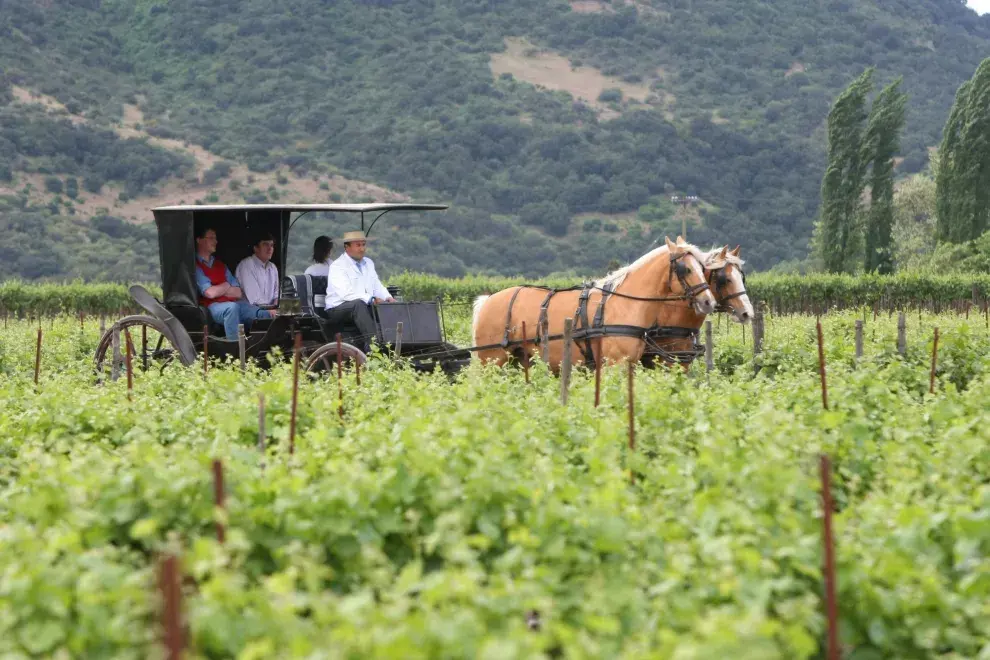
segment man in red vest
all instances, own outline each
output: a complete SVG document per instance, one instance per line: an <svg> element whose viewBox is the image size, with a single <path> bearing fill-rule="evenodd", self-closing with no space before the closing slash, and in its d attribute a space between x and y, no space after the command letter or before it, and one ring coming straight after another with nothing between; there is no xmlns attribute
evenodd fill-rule
<svg viewBox="0 0 990 660"><path fill-rule="evenodd" d="M243 293L237 280L223 262L213 256L216 251L217 239L215 230L209 227L202 227L197 231L196 238L197 251L195 277L200 296L199 304L205 306L214 321L224 326L226 338L232 340L238 340L238 325L243 324L248 330L253 320L260 318L272 318L273 314L247 302L243 297Z"/></svg>

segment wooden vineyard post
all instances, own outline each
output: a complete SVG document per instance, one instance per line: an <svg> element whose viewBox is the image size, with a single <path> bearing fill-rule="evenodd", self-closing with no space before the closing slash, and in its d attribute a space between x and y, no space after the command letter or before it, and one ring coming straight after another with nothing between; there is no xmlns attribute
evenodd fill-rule
<svg viewBox="0 0 990 660"><path fill-rule="evenodd" d="M630 483L635 485L635 475L632 460L635 450L635 416L634 393L635 365L631 360L628 363L628 379L627 377L628 392L627 396L628 402L628 427L630 470Z"/></svg>
<svg viewBox="0 0 990 660"><path fill-rule="evenodd" d="M595 390L594 407L596 408L600 406L601 374L604 359L603 348L603 338L599 337L597 341L597 351L595 363Z"/></svg>
<svg viewBox="0 0 990 660"><path fill-rule="evenodd" d="M563 350L561 359L560 372L560 396L562 406L567 404L572 362L571 357L573 326L573 318L566 318L564 322Z"/></svg>
<svg viewBox="0 0 990 660"><path fill-rule="evenodd" d="M898 352L902 357L906 355L906 316L903 312L899 314L897 326L898 333L897 342L897 348Z"/></svg>
<svg viewBox="0 0 990 660"><path fill-rule="evenodd" d="M85 312L81 310L80 309L79 314L80 330L83 331L85 330Z"/></svg>
<svg viewBox="0 0 990 660"><path fill-rule="evenodd" d="M258 439L257 446L263 458L266 451L266 434L265 421L266 417L265 410L265 398L263 393L259 393L258 402ZM262 459L262 467L264 467L264 462Z"/></svg>
<svg viewBox="0 0 990 660"><path fill-rule="evenodd" d="M939 327L934 327L934 336L932 352L930 378L930 394L934 394L935 381L937 364L937 359L939 335Z"/></svg>
<svg viewBox="0 0 990 660"><path fill-rule="evenodd" d="M712 323L710 320L705 322L705 338L706 336L705 349L706 373L710 373L713 369L713 344Z"/></svg>
<svg viewBox="0 0 990 660"><path fill-rule="evenodd" d="M402 344L403 322L399 321L396 325L395 345L394 358L394 362L398 364L401 354ZM338 349L338 358L339 356L340 349ZM339 342L339 335L338 337L338 344Z"/></svg>
<svg viewBox="0 0 990 660"><path fill-rule="evenodd" d="M173 555L168 555L160 562L159 571L159 589L161 593L163 602L162 613L162 626L164 630L164 645L166 649L166 659L171 660L179 660L183 657L184 645L181 620L181 583L177 558Z"/></svg>
<svg viewBox="0 0 990 660"><path fill-rule="evenodd" d="M132 344L128 329L124 328L125 338L125 364L127 379L127 394L128 402L132 400L133 383Z"/></svg>
<svg viewBox="0 0 990 660"><path fill-rule="evenodd" d="M238 324L238 345L240 365L243 374L246 370L246 338L244 326L243 324Z"/></svg>
<svg viewBox="0 0 990 660"><path fill-rule="evenodd" d="M341 333L337 333L336 336L337 375L338 387L338 415L342 420L344 415L342 381L342 338ZM397 331L401 329L401 327L397 327Z"/></svg>
<svg viewBox="0 0 990 660"><path fill-rule="evenodd" d="M355 361L355 371L356 384L359 388L361 384L361 365L359 361Z"/></svg>
<svg viewBox="0 0 990 660"><path fill-rule="evenodd" d="M823 522L824 568L827 632L827 638L826 659L831 660L839 660L840 656L838 624L838 607L836 591L836 580L833 531L832 526L832 503L830 481L831 466L827 455L821 454L820 459L820 472L822 491Z"/></svg>
<svg viewBox="0 0 990 660"><path fill-rule="evenodd" d="M823 406L824 410L828 410L827 383L826 381L825 358L824 353L822 328L819 320L816 324L819 361L819 367Z"/></svg>
<svg viewBox="0 0 990 660"><path fill-rule="evenodd" d="M300 332L296 332L294 341L293 356L293 379L290 422L290 438L289 453L294 455L296 425L298 394L298 386L299 366L302 341L302 336ZM338 332L338 345L339 347L340 335Z"/></svg>
<svg viewBox="0 0 990 660"><path fill-rule="evenodd" d="M764 331L764 319L762 310L757 310L754 315L753 324L753 346L754 368L754 374L759 372L759 358L762 352L763 337Z"/></svg>
<svg viewBox="0 0 990 660"><path fill-rule="evenodd" d="M863 321L857 320L855 323L855 357L858 361L863 356Z"/></svg>
<svg viewBox="0 0 990 660"><path fill-rule="evenodd" d="M111 364L111 381L116 382L119 378L119 373L121 361L120 342L120 326L115 322L111 328L112 363Z"/></svg>
<svg viewBox="0 0 990 660"><path fill-rule="evenodd" d="M203 325L203 374L205 380L208 374L209 351L208 340L208 326Z"/></svg>
<svg viewBox="0 0 990 660"><path fill-rule="evenodd" d="M218 518L216 522L216 533L218 542L222 545L225 541L225 527L222 518L224 514L224 487L222 463L217 459L212 460L212 467L214 487L214 495Z"/></svg>
<svg viewBox="0 0 990 660"><path fill-rule="evenodd" d="M99 331L101 339L105 335L106 331L106 322L105 315L101 314L100 319Z"/></svg>
<svg viewBox="0 0 990 660"><path fill-rule="evenodd" d="M36 388L39 383L40 371L41 349L42 348L43 334L42 328L39 326L37 330L36 356L34 372L34 384Z"/></svg>
<svg viewBox="0 0 990 660"><path fill-rule="evenodd" d="M522 323L522 332L523 336L522 341L522 359L526 385L530 383L530 366L527 342L528 341L527 330L525 320Z"/></svg>

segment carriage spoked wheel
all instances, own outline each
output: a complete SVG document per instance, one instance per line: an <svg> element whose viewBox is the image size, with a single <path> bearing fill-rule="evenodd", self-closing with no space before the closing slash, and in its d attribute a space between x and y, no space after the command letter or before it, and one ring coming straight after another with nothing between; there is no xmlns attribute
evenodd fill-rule
<svg viewBox="0 0 990 660"><path fill-rule="evenodd" d="M162 370L172 361L179 358L178 352L168 339L164 324L153 316L135 315L123 318L110 327L101 338L95 353L94 365L97 377L102 382L111 378L113 371L113 336L115 329L120 333L119 343L118 374L122 376L126 373L125 359L128 337L131 343L133 372L146 371L153 368Z"/></svg>
<svg viewBox="0 0 990 660"><path fill-rule="evenodd" d="M304 344L302 356L306 359L304 370L308 373L321 374L333 371L337 365L337 343L333 342L319 345L309 352ZM367 357L359 348L347 343L341 343L341 360L344 367L356 365L364 367L367 362Z"/></svg>

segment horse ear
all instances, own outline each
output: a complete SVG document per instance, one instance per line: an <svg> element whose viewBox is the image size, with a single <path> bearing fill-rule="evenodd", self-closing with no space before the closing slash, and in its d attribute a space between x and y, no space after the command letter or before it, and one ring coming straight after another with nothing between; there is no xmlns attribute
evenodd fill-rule
<svg viewBox="0 0 990 660"><path fill-rule="evenodd" d="M680 235L678 235L676 239L676 244L681 245L685 244L684 238Z"/></svg>
<svg viewBox="0 0 990 660"><path fill-rule="evenodd" d="M678 252L677 247L675 244L671 242L668 236L665 236L665 242L666 246L671 253L675 253Z"/></svg>
<svg viewBox="0 0 990 660"><path fill-rule="evenodd" d="M735 249L729 253L733 256L739 257L738 256L740 252L740 245L737 245Z"/></svg>
<svg viewBox="0 0 990 660"><path fill-rule="evenodd" d="M725 259L727 254L728 249L728 245L722 248L722 249L716 257L717 258L715 259L720 261Z"/></svg>

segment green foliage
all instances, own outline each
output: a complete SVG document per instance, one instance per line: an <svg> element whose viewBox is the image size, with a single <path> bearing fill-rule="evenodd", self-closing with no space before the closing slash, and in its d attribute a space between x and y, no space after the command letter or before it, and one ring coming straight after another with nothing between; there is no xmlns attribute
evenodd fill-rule
<svg viewBox="0 0 990 660"><path fill-rule="evenodd" d="M842 644L863 657L979 656L990 635L987 519L988 336L956 317L930 317L910 326L908 356L893 356L894 321L867 323L865 358L852 357L853 313L824 318L831 410L820 408L813 318L770 319L762 372L756 377L739 325L720 323L715 332L716 361L738 368L692 379L666 370L636 373L636 452L627 450L625 368L605 369L600 408L592 407L594 377L579 369L573 376L569 407L559 406L558 382L536 363L527 387L519 370L472 367L451 382L442 375L416 375L375 359L357 384L351 371L343 379L345 419L338 420L334 383L305 378L300 382L295 455L287 454L292 367L281 363L268 372L215 365L206 382L199 368L138 372L130 401L125 380L94 385L89 362L97 325L64 318L46 327L40 386L33 388L35 325L16 322L0 333L0 560L5 582L0 598L0 653L11 656L148 658L160 655L155 565L163 551L180 555L190 657L643 657L819 658L824 652L821 525L815 454L831 455ZM929 338L932 324L943 328L936 396L927 395ZM210 462L222 459L227 507L215 509ZM267 451L257 452L257 394L265 394ZM226 544L215 541L215 522L226 524ZM527 630L527 614L538 611L540 630Z"/></svg>
<svg viewBox="0 0 990 660"><path fill-rule="evenodd" d="M954 105L945 126L939 155L940 163L937 176L938 234L940 240L957 243L975 239L990 228L990 195L986 173L990 166L990 67L990 57L981 63L971 79L959 87Z"/></svg>
<svg viewBox="0 0 990 660"><path fill-rule="evenodd" d="M894 158L900 150L900 133L904 124L907 96L899 90L903 79L899 78L883 89L875 100L871 109L866 135L863 158L871 163L870 185L871 201L867 217L864 272L892 273L894 268L894 251L892 231L894 214L894 184L893 180Z"/></svg>
<svg viewBox="0 0 990 660"><path fill-rule="evenodd" d="M869 163L863 151L863 125L867 119L865 107L866 99L872 88L873 68L869 68L856 78L836 100L828 116L828 160L821 190L822 207L820 224L817 229L818 253L828 272L852 272L858 262L861 231L858 221L861 195L864 183L863 178Z"/></svg>
<svg viewBox="0 0 990 660"><path fill-rule="evenodd" d="M747 278L747 290L754 303L764 302L780 313L823 312L830 309L855 309L879 305L882 310L890 310L930 306L935 302L946 307L956 302L973 301L973 287L978 291L978 302L990 292L990 232L973 245L957 247L957 252L937 253L933 268L950 274L902 273L886 276L874 274L854 276L842 274L753 274ZM109 313L117 310L134 308L125 284L71 282L38 284L9 280L0 284L0 309L24 315L48 315L61 312ZM443 300L457 308L467 305L477 297L526 283L538 283L523 277L486 276L474 275L448 279L429 274L403 272L385 278L385 284L401 288L405 300ZM571 275L559 275L539 280L539 284L556 288L570 287L590 279ZM160 298L160 286L155 282L143 285ZM105 222L120 222L111 217Z"/></svg>
<svg viewBox="0 0 990 660"><path fill-rule="evenodd" d="M121 104L141 95L140 105L155 133L200 144L225 158L263 170L281 168L325 174L336 172L381 183L419 198L453 201L471 220L437 236L426 223L405 228L411 246L429 245L425 255L393 260L397 267L456 274L465 270L539 275L575 267L602 268L611 258L629 259L643 246L598 246L562 232L563 223L530 226L520 220L522 208L535 203L564 205L568 214L633 212L652 197L683 191L697 194L717 208L692 237L702 242L742 243L756 268L804 257L817 210L823 143L818 129L833 97L866 66L876 65L878 83L902 75L913 100L898 171L915 172L924 167L927 145L936 144L954 89L971 73L990 38L988 25L960 3L932 0L890 6L856 0L838 3L739 1L728 10L718 0L613 6L614 12L581 15L564 2L326 2L299 0L273 7L267 2L59 2L50 7L30 0L8 0L0 34L0 51L6 78L80 109L94 127L119 119ZM505 37L520 37L625 81L642 81L654 98L608 121L566 94L491 75L488 57L503 50ZM97 189L113 177L79 170L85 188ZM32 163L8 163L1 145L0 174ZM6 79L0 99L9 100Z"/></svg>

